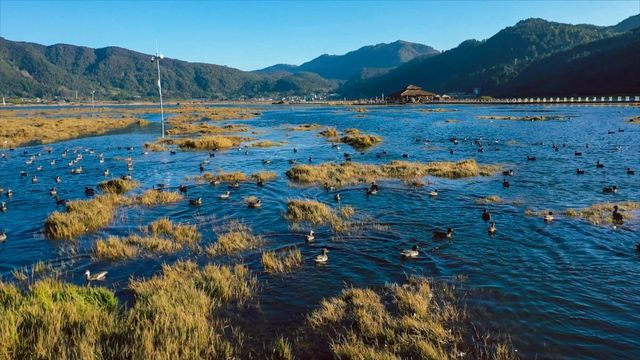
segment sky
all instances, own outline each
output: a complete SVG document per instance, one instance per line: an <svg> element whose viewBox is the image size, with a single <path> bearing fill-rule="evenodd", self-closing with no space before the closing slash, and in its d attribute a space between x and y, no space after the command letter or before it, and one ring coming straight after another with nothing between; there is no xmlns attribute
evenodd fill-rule
<svg viewBox="0 0 640 360"><path fill-rule="evenodd" d="M189 61L219 64L246 70L253 70L279 63L300 64L323 54L342 54L366 45L403 40L427 44L439 50L451 49L466 39L486 39L502 29L526 18L537 17L552 21L576 24L612 25L640 12L640 0L617 1L343 1L25 1L0 0L0 36L11 40L32 42L48 45L63 43L93 47L117 46L145 53L155 53L156 39L161 53L168 57Z"/></svg>

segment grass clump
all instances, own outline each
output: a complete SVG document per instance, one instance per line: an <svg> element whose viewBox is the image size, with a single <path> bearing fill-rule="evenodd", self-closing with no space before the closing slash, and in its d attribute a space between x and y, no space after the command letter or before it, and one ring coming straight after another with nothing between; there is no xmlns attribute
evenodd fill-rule
<svg viewBox="0 0 640 360"><path fill-rule="evenodd" d="M104 194L96 197L90 200L76 200L68 203L66 212L61 212L55 211L45 220L44 231L48 238L53 239L73 239L83 234L94 231L109 224L113 220L116 211L119 206L130 204L131 200L124 196L117 194Z"/></svg>
<svg viewBox="0 0 640 360"><path fill-rule="evenodd" d="M334 139L339 137L339 133L336 128L331 127L327 127L327 128L319 133L321 135L325 137L330 139Z"/></svg>
<svg viewBox="0 0 640 360"><path fill-rule="evenodd" d="M140 183L134 180L121 179L112 179L98 183L98 187L103 193L123 194L135 188L139 187Z"/></svg>
<svg viewBox="0 0 640 360"><path fill-rule="evenodd" d="M629 118L626 122L628 123L635 124L640 124L640 116L636 116L636 117Z"/></svg>
<svg viewBox="0 0 640 360"><path fill-rule="evenodd" d="M235 136L207 135L196 138L187 138L175 140L175 142L179 148L189 150L218 150L231 148L240 145L242 142L251 140L251 138Z"/></svg>
<svg viewBox="0 0 640 360"><path fill-rule="evenodd" d="M167 218L162 218L151 223L148 227L148 231L155 236L159 236L168 238L174 241L178 244L193 247L199 242L201 236L195 225L174 224Z"/></svg>
<svg viewBox="0 0 640 360"><path fill-rule="evenodd" d="M159 152L166 151L167 149L166 145L161 143L144 143L144 148L147 150L155 152Z"/></svg>
<svg viewBox="0 0 640 360"><path fill-rule="evenodd" d="M372 182L382 179L392 179L411 180L420 178L428 175L453 179L478 176L490 176L500 170L499 166L478 164L474 159L457 162L440 162L424 163L400 161L394 161L388 164L364 164L352 162L347 162L342 164L330 163L325 163L317 165L297 165L285 172L289 179L297 183L311 185L324 184L338 187Z"/></svg>
<svg viewBox="0 0 640 360"><path fill-rule="evenodd" d="M177 192L165 191L153 190L149 190L134 198L134 203L146 206L151 206L155 205L175 203L180 201L184 199L184 197L181 193Z"/></svg>
<svg viewBox="0 0 640 360"><path fill-rule="evenodd" d="M303 256L299 249L294 248L279 252L264 252L262 255L262 263L266 272L271 273L285 273L289 272L303 265Z"/></svg>
<svg viewBox="0 0 640 360"><path fill-rule="evenodd" d="M208 173L210 172L205 172L202 176L198 176L194 178L196 181L200 181L204 180L210 183L223 182L231 183L236 182L242 182L247 181L248 178L246 174L242 172L230 172L220 171L215 174Z"/></svg>
<svg viewBox="0 0 640 360"><path fill-rule="evenodd" d="M583 219L595 225L609 225L613 224L613 220L612 215L615 205L619 206L619 211L623 217L623 222L633 218L633 211L640 209L640 202L625 201L627 202L613 203L600 203L594 204L589 207L580 209L568 209L564 211L564 215L570 217Z"/></svg>
<svg viewBox="0 0 640 360"><path fill-rule="evenodd" d="M274 147L281 146L285 144L285 142L280 142L268 140L262 140L264 141L260 141L249 144L249 146L254 147L263 147L261 148L268 147Z"/></svg>
<svg viewBox="0 0 640 360"><path fill-rule="evenodd" d="M251 178L257 181L264 182L275 180L277 178L277 174L275 172L269 171L261 171L263 172L258 172L251 175Z"/></svg>
<svg viewBox="0 0 640 360"><path fill-rule="evenodd" d="M496 195L491 195L489 196L477 199L475 201L476 204L484 204L497 203L501 203L503 200L500 196Z"/></svg>
<svg viewBox="0 0 640 360"><path fill-rule="evenodd" d="M218 235L217 241L206 248L206 252L211 256L228 255L251 249L255 249L263 243L263 239L259 236L253 235L250 228L245 225L235 221L233 221L226 226L226 231Z"/></svg>
<svg viewBox="0 0 640 360"><path fill-rule="evenodd" d="M96 258L109 260L113 261L118 260L132 258L138 254L138 248L127 241L125 241L117 237L110 237L104 240L98 240L95 245L93 256Z"/></svg>
<svg viewBox="0 0 640 360"><path fill-rule="evenodd" d="M352 216L355 211L352 207L346 207L342 209L339 216L336 212L327 205L318 201L307 199L294 199L287 202L287 210L285 217L297 227L302 223L307 223L315 226L329 224L334 231L342 232L349 229L351 224L345 220Z"/></svg>
<svg viewBox="0 0 640 360"><path fill-rule="evenodd" d="M287 130L294 131L309 131L316 130L321 128L321 125L317 124L299 124L301 125L292 126L287 128Z"/></svg>
<svg viewBox="0 0 640 360"><path fill-rule="evenodd" d="M363 150L372 146L376 145L382 141L381 137L374 135L365 134L361 133L358 129L349 129L345 130L342 137L335 128L329 127L322 132L318 133L333 142L340 142L348 144L355 148L359 150Z"/></svg>

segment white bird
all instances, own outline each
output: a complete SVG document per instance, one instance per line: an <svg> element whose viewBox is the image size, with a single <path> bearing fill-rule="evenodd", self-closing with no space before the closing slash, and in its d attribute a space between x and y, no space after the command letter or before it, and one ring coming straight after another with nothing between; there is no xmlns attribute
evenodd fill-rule
<svg viewBox="0 0 640 360"><path fill-rule="evenodd" d="M33 176L32 179L32 183L37 183L38 181L38 180L37 176Z"/></svg>
<svg viewBox="0 0 640 360"><path fill-rule="evenodd" d="M1 202L0 205L0 212L5 212L7 211L7 207L5 202Z"/></svg>
<svg viewBox="0 0 640 360"><path fill-rule="evenodd" d="M553 212L550 211L549 213L544 216L544 221L548 223L552 222L554 219L554 217Z"/></svg>
<svg viewBox="0 0 640 360"><path fill-rule="evenodd" d="M57 194L57 190L55 187L51 189L49 193L51 195L49 196L55 197Z"/></svg>
<svg viewBox="0 0 640 360"><path fill-rule="evenodd" d="M418 256L419 254L418 248L415 244L412 248L413 249L408 249L402 250L401 255L404 257L413 258Z"/></svg>
<svg viewBox="0 0 640 360"><path fill-rule="evenodd" d="M306 239L306 241L310 241L309 242L314 240L315 239L314 232L313 230L310 230L309 234L305 235Z"/></svg>
<svg viewBox="0 0 640 360"><path fill-rule="evenodd" d="M109 169L106 169L103 171L103 175L106 176L104 177L109 176Z"/></svg>
<svg viewBox="0 0 640 360"><path fill-rule="evenodd" d="M438 191L434 189L435 190L430 191L429 194L430 197L434 197L438 196Z"/></svg>
<svg viewBox="0 0 640 360"><path fill-rule="evenodd" d="M326 263L328 260L328 250L325 248L323 248L321 254L316 256L314 260L317 263Z"/></svg>
<svg viewBox="0 0 640 360"><path fill-rule="evenodd" d="M107 271L102 271L92 275L89 270L86 270L85 273L85 277L87 281L104 281L106 277Z"/></svg>
<svg viewBox="0 0 640 360"><path fill-rule="evenodd" d="M497 229L495 225L495 222L492 222L489 228L488 227L488 232L490 235L494 235L497 231Z"/></svg>
<svg viewBox="0 0 640 360"><path fill-rule="evenodd" d="M7 238L7 236L5 230L3 230L0 234L0 242L4 242Z"/></svg>
<svg viewBox="0 0 640 360"><path fill-rule="evenodd" d="M226 193L219 195L219 198L222 199L229 199L230 197L230 191L227 191Z"/></svg>

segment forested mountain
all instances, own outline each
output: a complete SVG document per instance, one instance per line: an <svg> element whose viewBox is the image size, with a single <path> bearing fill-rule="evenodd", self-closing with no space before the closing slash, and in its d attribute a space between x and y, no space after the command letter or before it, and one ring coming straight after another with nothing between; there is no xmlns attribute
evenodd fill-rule
<svg viewBox="0 0 640 360"><path fill-rule="evenodd" d="M383 43L375 45L366 46L342 55L332 55L324 54L308 62L304 63L299 66L284 64L280 64L256 71L260 73L283 74L289 74L303 71L316 73L327 79L332 79L347 80L355 76L360 72L367 69L391 69L419 57L434 55L440 53L430 46L399 40L392 43Z"/></svg>
<svg viewBox="0 0 640 360"><path fill-rule="evenodd" d="M13 42L0 37L0 95L10 97L74 97L76 90L85 97L94 89L100 97L120 99L146 98L156 96L157 86L157 77L155 65L149 61L152 56L116 47L110 47L98 49L62 44L47 46L23 42ZM335 83L324 79L315 74L302 73L280 77L262 75L222 66L189 62L164 58L161 64L163 91L168 98L206 98L217 99L292 94L305 95L311 92L326 92L336 87Z"/></svg>
<svg viewBox="0 0 640 360"><path fill-rule="evenodd" d="M408 84L414 84L438 93L457 92L470 92L475 88L480 88L485 95L504 93L508 83L516 78L530 66L555 53L595 41L610 38L638 22L638 16L634 16L615 26L607 27L599 27L591 25L574 25L551 22L540 19L532 19L524 20L499 32L485 41L467 40L455 48L435 56L417 59L381 75L363 78L355 78L343 85L339 91L343 95L349 97L369 97L392 92ZM523 94L528 92L524 83L520 88ZM595 61L598 55L589 61Z"/></svg>

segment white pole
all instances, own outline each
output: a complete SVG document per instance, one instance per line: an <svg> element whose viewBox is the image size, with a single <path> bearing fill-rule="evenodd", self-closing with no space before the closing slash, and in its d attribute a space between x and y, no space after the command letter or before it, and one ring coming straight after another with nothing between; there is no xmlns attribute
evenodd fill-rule
<svg viewBox="0 0 640 360"><path fill-rule="evenodd" d="M161 130L162 132L161 137L164 138L165 136L164 116L163 105L162 91L161 86L160 64L160 59L163 57L159 54L158 50L157 41L156 39L156 59L157 63L158 83L159 95L160 99L161 113Z"/></svg>
<svg viewBox="0 0 640 360"><path fill-rule="evenodd" d="M95 108L94 103L94 96L95 90L91 92L92 96L92 110L96 109Z"/></svg>

